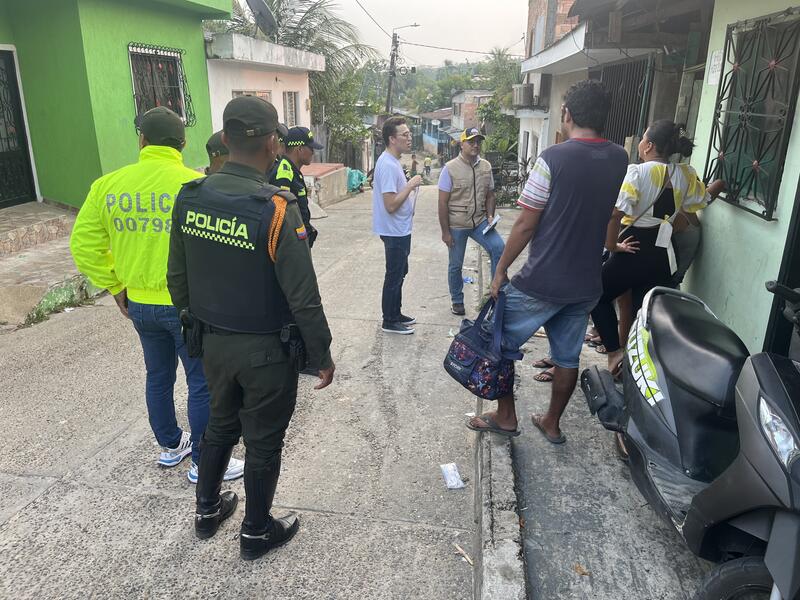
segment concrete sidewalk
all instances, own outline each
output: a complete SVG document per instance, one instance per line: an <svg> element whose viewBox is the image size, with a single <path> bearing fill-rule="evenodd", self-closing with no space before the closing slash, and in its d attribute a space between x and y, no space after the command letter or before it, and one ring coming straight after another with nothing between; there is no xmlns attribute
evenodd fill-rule
<svg viewBox="0 0 800 600"><path fill-rule="evenodd" d="M533 600L682 600L692 597L709 566L689 552L675 530L661 521L639 493L631 479L628 467L617 458L610 433L590 413L579 386L566 410L562 426L568 441L562 446L550 445L531 423L531 415L544 413L549 405L551 388L549 383L536 382L532 377L542 370L531 367L533 362L550 354L546 337L535 336L524 346L525 358L515 364L518 381L515 391L517 412L522 435L511 440L511 444L524 556L528 599ZM605 365L606 358L585 345L580 369L594 364ZM515 219L515 214L507 214L497 227L506 240ZM524 263L528 251L523 251L511 270L515 273Z"/></svg>
<svg viewBox="0 0 800 600"><path fill-rule="evenodd" d="M331 388L315 393L312 379L302 376L297 411L288 432L276 510L299 510L302 525L294 542L258 561L245 563L239 560L237 536L243 505L211 541L196 541L192 528L194 487L185 479L189 461L172 470L160 470L144 404L144 366L136 334L107 296L96 304L53 316L43 323L0 336L1 400L5 436L0 463L0 598L169 598L200 597L302 599L471 599L472 567L455 552L454 542L470 553L475 528L472 480L474 435L463 427L464 413L475 409L473 398L445 375L440 364L459 319L450 314L446 280L447 252L439 238L435 187L427 187L418 202L409 276L405 286L404 311L420 320L414 336L390 336L380 332L380 297L384 263L382 243L371 234L371 198L367 193L329 208L329 218L314 223L321 233L313 251L326 311L333 330L336 379ZM446 490L438 465L455 462L468 486L461 490ZM185 423L186 385L180 375L177 390L180 423ZM244 495L241 480L224 486Z"/></svg>

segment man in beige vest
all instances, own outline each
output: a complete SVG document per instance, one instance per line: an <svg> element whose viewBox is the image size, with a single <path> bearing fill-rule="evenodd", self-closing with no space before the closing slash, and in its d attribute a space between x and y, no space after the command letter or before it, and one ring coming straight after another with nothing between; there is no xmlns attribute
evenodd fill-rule
<svg viewBox="0 0 800 600"><path fill-rule="evenodd" d="M439 193L438 211L443 241L448 247L449 253L448 281L452 305L451 310L454 315L465 315L462 272L467 241L470 237L479 244L489 253L491 260L492 278L504 249L504 242L493 226L484 234L484 230L494 220L496 202L491 164L479 156L484 137L477 128L468 128L461 134L461 152L456 158L446 163L441 172L438 183Z"/></svg>

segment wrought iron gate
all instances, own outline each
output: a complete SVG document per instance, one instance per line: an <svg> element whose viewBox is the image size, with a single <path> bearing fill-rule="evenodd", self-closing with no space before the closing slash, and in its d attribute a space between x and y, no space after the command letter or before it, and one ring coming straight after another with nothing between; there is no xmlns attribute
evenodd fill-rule
<svg viewBox="0 0 800 600"><path fill-rule="evenodd" d="M601 72L592 74L604 82L612 94L613 102L608 118L604 136L608 139L623 146L627 137L641 135L645 126L646 112L649 107L652 83L650 58L643 59L617 64L602 67Z"/></svg>
<svg viewBox="0 0 800 600"><path fill-rule="evenodd" d="M9 51L0 51L0 208L6 207L35 199L35 193L29 152L18 85L13 53Z"/></svg>

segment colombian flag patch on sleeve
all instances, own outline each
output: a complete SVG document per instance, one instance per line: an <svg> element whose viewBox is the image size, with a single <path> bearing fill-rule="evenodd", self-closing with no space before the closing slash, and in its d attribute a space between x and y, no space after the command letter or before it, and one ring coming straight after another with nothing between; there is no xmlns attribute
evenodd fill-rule
<svg viewBox="0 0 800 600"><path fill-rule="evenodd" d="M299 240L306 240L308 236L307 229L306 231L305 225L301 225L301 226L295 229L296 234Z"/></svg>

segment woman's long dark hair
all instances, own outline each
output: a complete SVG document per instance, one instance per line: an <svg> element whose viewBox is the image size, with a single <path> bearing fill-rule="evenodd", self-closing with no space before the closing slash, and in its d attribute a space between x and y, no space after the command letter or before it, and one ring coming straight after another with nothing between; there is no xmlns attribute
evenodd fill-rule
<svg viewBox="0 0 800 600"><path fill-rule="evenodd" d="M647 139L654 144L659 154L665 157L669 157L675 154L679 154L683 157L690 157L695 144L686 135L685 124L677 124L667 118L653 122L646 132Z"/></svg>

